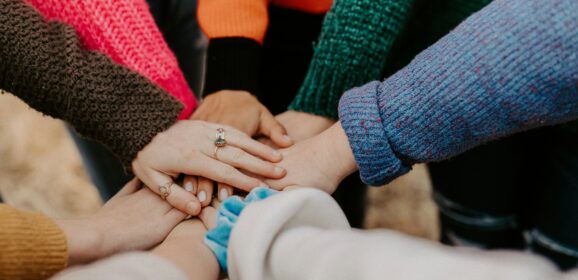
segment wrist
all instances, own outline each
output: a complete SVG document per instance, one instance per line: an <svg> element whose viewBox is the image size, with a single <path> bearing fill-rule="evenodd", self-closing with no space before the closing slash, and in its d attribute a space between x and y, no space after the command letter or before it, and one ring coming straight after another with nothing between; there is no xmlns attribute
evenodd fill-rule
<svg viewBox="0 0 578 280"><path fill-rule="evenodd" d="M326 141L324 141L324 145L330 154L334 154L338 160L335 161L335 175L341 180L348 176L357 170L357 165L346 134L342 127L340 122L338 122L332 126L323 133L327 133Z"/></svg>
<svg viewBox="0 0 578 280"><path fill-rule="evenodd" d="M70 219L64 219L60 220L55 220L55 222L65 234L67 241L68 262L69 266L80 264L88 263L98 259L106 255L101 245L103 241L103 236L102 231L98 230L98 226L93 225L89 219L80 219L76 220Z"/></svg>

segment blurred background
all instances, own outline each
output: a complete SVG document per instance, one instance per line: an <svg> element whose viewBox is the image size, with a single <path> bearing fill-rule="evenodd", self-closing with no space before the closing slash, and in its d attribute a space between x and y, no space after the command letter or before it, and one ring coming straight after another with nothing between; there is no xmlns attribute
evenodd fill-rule
<svg viewBox="0 0 578 280"><path fill-rule="evenodd" d="M101 206L102 202L96 190L86 175L79 155L62 122L40 114L13 96L3 92L0 96L0 195L5 202L25 210L39 211L55 218L71 218L89 215ZM418 164L412 172L396 180L386 187L378 188L370 188L365 224L365 228L393 228L409 234L434 240L439 239L439 227L436 207L431 198L431 185L426 167Z"/></svg>

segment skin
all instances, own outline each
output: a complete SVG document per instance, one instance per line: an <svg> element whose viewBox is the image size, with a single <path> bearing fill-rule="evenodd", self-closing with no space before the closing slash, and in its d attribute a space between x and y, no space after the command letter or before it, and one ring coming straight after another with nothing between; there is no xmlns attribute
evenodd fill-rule
<svg viewBox="0 0 578 280"><path fill-rule="evenodd" d="M296 142L300 142L320 134L321 133L332 126L335 122L335 120L321 116L297 111L289 110L276 116L276 118L286 129L290 137Z"/></svg>
<svg viewBox="0 0 578 280"><path fill-rule="evenodd" d="M288 135L281 122L274 117L265 106L260 103L255 97L248 92L235 90L221 90L207 96L203 101L199 107L191 117L192 120L200 120L230 126L252 137L263 137L270 140L275 146L284 148L292 145L293 141ZM248 190L232 182L221 181L205 176L186 176L183 184L193 191L199 199L202 206L205 207L211 203L214 185L217 184L217 196L220 202L233 194L233 187L243 190ZM217 155L219 159L223 156L220 148ZM252 170L244 169L250 173L260 175Z"/></svg>
<svg viewBox="0 0 578 280"><path fill-rule="evenodd" d="M92 216L81 219L55 220L56 224L62 229L67 239L69 259L69 265L86 263L120 252L132 250L146 250L161 242L177 224L185 218L186 214L173 208L158 196L146 188L141 188L142 184L136 180L132 180L120 192L111 199L98 211Z"/></svg>
<svg viewBox="0 0 578 280"><path fill-rule="evenodd" d="M211 251L204 243L204 236L207 230L207 226L199 219L195 219L182 222L175 228L159 246L152 250L152 253L164 258L172 263L187 275L189 279L218 279L220 271L219 264Z"/></svg>
<svg viewBox="0 0 578 280"><path fill-rule="evenodd" d="M357 169L356 163L346 135L340 123L339 121L327 130L316 136L298 143L289 148L282 150L283 160L277 164L289 171L286 176L280 179L270 179L264 180L266 184L275 189L280 190L290 187L314 187L322 190L330 194L334 192L341 181Z"/></svg>
<svg viewBox="0 0 578 280"><path fill-rule="evenodd" d="M210 206L203 209L203 210L197 219L188 220L181 223L175 227L163 242L151 252L166 259L174 264L184 272L186 273L189 279L218 279L220 268L218 263L215 257L208 247L204 244L204 237L207 230L212 229L216 226L216 208Z"/></svg>
<svg viewBox="0 0 578 280"><path fill-rule="evenodd" d="M166 201L175 208L190 215L198 215L201 208L201 203L197 197L201 188L197 188L194 192L182 188L173 181L180 174L198 176L233 186L246 191L265 184L259 180L244 174L239 170L245 170L266 178L282 178L285 174L285 170L274 165L283 158L279 152L253 139L247 135L229 126L212 124L202 121L183 120L178 122L167 130L155 136L151 142L143 150L139 152L132 164L133 171L138 178L156 194L161 195L160 187L165 186L169 191ZM222 127L226 133L227 146L219 148L217 159L214 154L215 148L214 143L216 130ZM208 198L213 192L207 192Z"/></svg>

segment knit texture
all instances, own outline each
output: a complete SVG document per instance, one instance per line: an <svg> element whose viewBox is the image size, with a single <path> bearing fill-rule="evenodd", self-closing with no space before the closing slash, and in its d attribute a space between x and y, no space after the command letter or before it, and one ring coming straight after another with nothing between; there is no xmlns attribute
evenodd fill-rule
<svg viewBox="0 0 578 280"><path fill-rule="evenodd" d="M209 39L236 37L251 39L261 44L263 43L269 22L268 17L268 8L269 2L280 7L310 13L319 14L323 14L329 10L333 1L329 0L239 0L234 1L226 0L198 0L198 9L197 13L199 25Z"/></svg>
<svg viewBox="0 0 578 280"><path fill-rule="evenodd" d="M322 31L306 77L298 93L289 108L293 110L302 111L337 119L337 109L340 96L346 90L380 77L388 54L395 40L402 30L410 14L411 8L414 0L336 0L332 8L325 18Z"/></svg>
<svg viewBox="0 0 578 280"><path fill-rule="evenodd" d="M0 88L13 93L38 111L69 122L81 135L100 141L115 153L128 168L139 151L150 142L155 135L173 125L183 108L179 102L140 75L116 64L103 54L84 50L79 42L74 28L58 22L45 22L40 14L30 6L20 0L0 0L0 79Z"/></svg>
<svg viewBox="0 0 578 280"><path fill-rule="evenodd" d="M179 119L185 119L189 117L196 106L196 100L183 75L176 58L169 48L154 21L145 0L125 0L121 1L109 0L77 0L73 1L63 0L25 0L35 7L49 20L58 20L70 25L76 29L81 40L82 45L90 50L97 50L107 55L116 62L133 70L144 76L168 92L184 104L184 108Z"/></svg>
<svg viewBox="0 0 578 280"><path fill-rule="evenodd" d="M228 260L228 246L230 237L233 229L239 217L244 209L250 204L259 201L261 201L280 192L275 190L266 188L254 188L243 200L238 196L233 196L224 200L217 212L216 223L216 227L207 232L205 238L205 244L211 249L224 272L228 272L227 258Z"/></svg>
<svg viewBox="0 0 578 280"><path fill-rule="evenodd" d="M68 259L66 238L60 228L47 217L40 214L23 212L4 204L0 204L0 220L2 224L0 228L0 279L46 279L58 272L66 267Z"/></svg>
<svg viewBox="0 0 578 280"><path fill-rule="evenodd" d="M409 65L382 83L374 82L347 92L340 101L340 119L348 137L363 179L367 184L382 185L407 172L413 163L439 161L458 154L482 143L524 130L569 121L578 117L578 16L578 2L573 0L495 0L487 7L472 16L451 33L423 52Z"/></svg>

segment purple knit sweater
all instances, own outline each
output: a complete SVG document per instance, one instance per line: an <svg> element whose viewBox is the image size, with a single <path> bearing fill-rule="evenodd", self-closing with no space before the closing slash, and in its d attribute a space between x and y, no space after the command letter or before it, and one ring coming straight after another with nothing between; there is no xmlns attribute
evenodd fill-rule
<svg viewBox="0 0 578 280"><path fill-rule="evenodd" d="M483 143L524 130L561 123L578 118L578 0L496 0L487 7L469 18L452 32L420 54L406 67L383 82L373 82L349 91L342 97L339 108L342 125L347 134L363 180L370 185L382 185L409 171L414 163L444 160Z"/></svg>

